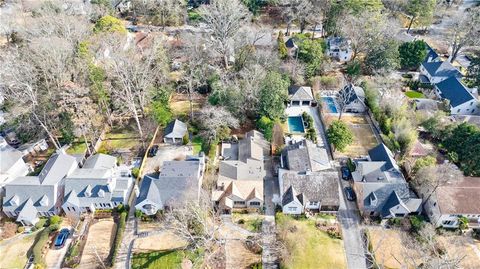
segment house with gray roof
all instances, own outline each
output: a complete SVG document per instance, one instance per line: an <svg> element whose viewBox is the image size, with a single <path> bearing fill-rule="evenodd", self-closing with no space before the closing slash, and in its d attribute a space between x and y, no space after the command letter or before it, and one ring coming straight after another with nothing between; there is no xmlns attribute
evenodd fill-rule
<svg viewBox="0 0 480 269"><path fill-rule="evenodd" d="M309 106L313 103L315 99L314 99L311 87L305 86L292 86L288 89L289 101L290 105L293 106Z"/></svg>
<svg viewBox="0 0 480 269"><path fill-rule="evenodd" d="M380 144L369 151L368 159L355 161L356 168L352 173L353 183L353 188L356 193L358 207L363 216L379 216L382 218L388 218L401 217L413 214L420 214L422 201L410 189L401 172L395 160L393 154L384 144Z"/></svg>
<svg viewBox="0 0 480 269"><path fill-rule="evenodd" d="M282 196L281 205L285 214L300 214L306 211L313 212L337 212L339 205L339 196L338 173L332 167L326 148L320 147L308 140L303 140L287 146L282 150L280 161L280 166L278 174L279 185Z"/></svg>
<svg viewBox="0 0 480 269"><path fill-rule="evenodd" d="M437 97L449 100L451 114L456 115L469 115L480 114L480 110L478 107L479 102L473 94L471 89L467 88L457 77L451 77L435 84L435 89Z"/></svg>
<svg viewBox="0 0 480 269"><path fill-rule="evenodd" d="M9 145L3 137L0 137L0 198L4 192L3 187L17 177L23 176L27 175L30 169L23 159L23 153Z"/></svg>
<svg viewBox="0 0 480 269"><path fill-rule="evenodd" d="M353 55L353 51L351 47L351 41L345 38L341 37L336 37L335 36L327 38L327 46L326 53L328 56L333 58L341 62L346 62L350 61Z"/></svg>
<svg viewBox="0 0 480 269"><path fill-rule="evenodd" d="M183 142L183 137L188 134L188 128L187 124L177 119L175 119L168 124L164 130L164 143L173 144L182 144Z"/></svg>
<svg viewBox="0 0 480 269"><path fill-rule="evenodd" d="M117 162L116 157L104 154L97 154L89 157L85 162L82 168L78 168L66 177L65 182L65 188L62 207L64 211L68 215L78 215L82 213L92 213L99 209L112 209L121 204L127 204L134 180L128 167L124 166L117 166Z"/></svg>
<svg viewBox="0 0 480 269"><path fill-rule="evenodd" d="M350 83L347 84L338 92L337 97L338 103L343 105L343 111L348 112L358 113L362 113L366 111L365 98L365 94L363 88L354 85Z"/></svg>
<svg viewBox="0 0 480 269"><path fill-rule="evenodd" d="M263 181L266 174L264 167L264 156L268 155L270 151L270 144L265 139L262 133L254 130L245 134L245 137L239 141L237 146L235 143L222 143L222 156L224 160L220 162L219 169L219 175L216 187L212 193L212 200L217 209L227 213L237 208L248 208L257 209L263 207Z"/></svg>
<svg viewBox="0 0 480 269"><path fill-rule="evenodd" d="M426 82L432 84L436 84L451 77L455 77L461 79L463 75L461 74L459 70L455 67L448 61L434 61L430 62L423 62L420 67L420 73L426 78Z"/></svg>
<svg viewBox="0 0 480 269"><path fill-rule="evenodd" d="M64 188L64 183L65 177L73 173L78 166L75 158L60 151L51 156L38 176L28 176L18 177L5 185L5 197L3 201L3 210L6 215L11 218L15 218L24 225L33 225L37 222L39 217L44 216L48 217L59 214L61 210L62 196Z"/></svg>
<svg viewBox="0 0 480 269"><path fill-rule="evenodd" d="M140 191L137 197L135 208L147 215L154 215L159 210L166 210L174 208L180 208L190 203L198 203L200 197L201 189L205 168L205 156L201 153L199 157L189 156L185 161L165 161L158 176L146 175L142 180L140 187Z"/></svg>

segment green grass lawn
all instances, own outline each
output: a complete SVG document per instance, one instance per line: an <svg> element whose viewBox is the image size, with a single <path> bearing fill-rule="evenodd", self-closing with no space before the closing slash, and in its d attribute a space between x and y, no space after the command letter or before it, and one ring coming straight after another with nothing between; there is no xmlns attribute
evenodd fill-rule
<svg viewBox="0 0 480 269"><path fill-rule="evenodd" d="M420 92L414 91L409 91L405 92L405 95L410 98L425 98L424 94Z"/></svg>
<svg viewBox="0 0 480 269"><path fill-rule="evenodd" d="M73 142L71 146L67 149L67 153L70 154L81 154L85 152L87 150L85 142L83 140L81 141Z"/></svg>
<svg viewBox="0 0 480 269"><path fill-rule="evenodd" d="M276 214L277 227L280 237L286 246L289 254L284 260L282 264L282 268L322 269L339 268L346 268L346 259L345 252L342 240L332 238L322 231L316 228L315 221L307 219L301 219L297 220L292 217L279 213Z"/></svg>
<svg viewBox="0 0 480 269"><path fill-rule="evenodd" d="M254 232L260 232L261 230L263 218L261 217L257 214L249 214L237 213L233 213L232 215L232 219L236 224L249 231Z"/></svg>
<svg viewBox="0 0 480 269"><path fill-rule="evenodd" d="M201 137L197 136L198 137L194 137L191 142L192 143L193 151L193 155L198 155L198 154L202 149L202 147L203 141Z"/></svg>
<svg viewBox="0 0 480 269"><path fill-rule="evenodd" d="M143 253L134 253L132 261L132 269L143 269L147 268L154 269L174 269L181 268L181 264L183 259L189 259L195 264L201 257L199 253L185 250L170 250L166 251L158 251Z"/></svg>
<svg viewBox="0 0 480 269"><path fill-rule="evenodd" d="M115 150L120 149L132 149L141 143L139 137L137 133L126 130L121 132L112 132L107 134L105 139L103 140L99 150L100 153L109 153Z"/></svg>

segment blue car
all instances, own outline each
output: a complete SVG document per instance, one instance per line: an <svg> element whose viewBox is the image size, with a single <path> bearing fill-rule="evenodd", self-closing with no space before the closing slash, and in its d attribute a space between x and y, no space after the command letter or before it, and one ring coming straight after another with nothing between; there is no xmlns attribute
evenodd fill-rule
<svg viewBox="0 0 480 269"><path fill-rule="evenodd" d="M343 166L341 168L342 179L347 180L349 180L351 178L351 174L349 169L347 168L349 167Z"/></svg>
<svg viewBox="0 0 480 269"><path fill-rule="evenodd" d="M55 248L62 248L64 245L69 235L69 230L67 229L62 229L57 236L54 243Z"/></svg>

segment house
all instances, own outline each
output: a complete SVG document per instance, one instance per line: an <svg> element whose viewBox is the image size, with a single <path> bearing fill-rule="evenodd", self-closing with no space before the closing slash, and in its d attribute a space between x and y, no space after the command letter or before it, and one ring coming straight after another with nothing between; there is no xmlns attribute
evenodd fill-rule
<svg viewBox="0 0 480 269"><path fill-rule="evenodd" d="M407 215L418 214L421 212L421 208L422 200L418 198L410 189L399 168L394 159L393 153L383 144L380 144L368 152L368 159L355 161L356 167L352 173L353 185L357 198L357 203L360 211L363 216L378 216L382 218L387 218L402 217Z"/></svg>
<svg viewBox="0 0 480 269"><path fill-rule="evenodd" d="M293 106L308 106L312 105L315 100L313 96L313 94L311 88L306 86L293 86L288 89L289 101L290 105Z"/></svg>
<svg viewBox="0 0 480 269"><path fill-rule="evenodd" d="M197 157L189 156L185 161L165 161L158 177L146 175L141 182L140 191L137 197L135 208L147 215L152 215L156 214L158 210L166 210L174 208L180 208L189 203L198 203L200 197L200 193L205 167L205 158L202 153Z"/></svg>
<svg viewBox="0 0 480 269"><path fill-rule="evenodd" d="M41 139L37 141L36 142L23 144L18 147L18 150L22 152L23 156L26 156L30 154L35 155L36 153L44 151L48 149L48 144L46 140L45 139Z"/></svg>
<svg viewBox="0 0 480 269"><path fill-rule="evenodd" d="M287 49L288 56L294 58L292 57L296 57L296 53L298 49L298 45L296 43L294 38L292 37L285 42L285 45Z"/></svg>
<svg viewBox="0 0 480 269"><path fill-rule="evenodd" d="M432 84L436 84L442 81L452 77L458 78L462 78L462 75L459 70L452 65L449 61L435 61L431 62L423 62L420 67L420 73L423 77L419 79L425 83Z"/></svg>
<svg viewBox="0 0 480 269"><path fill-rule="evenodd" d="M346 62L350 61L353 55L353 51L350 44L350 40L346 39L342 37L329 37L327 40L327 48L326 52L328 56L334 58L339 61L342 62Z"/></svg>
<svg viewBox="0 0 480 269"><path fill-rule="evenodd" d="M425 201L424 208L431 222L438 227L442 226L446 228L458 228L460 216L466 217L468 220L469 227L479 229L480 227L480 178L476 177L464 177L464 178L455 182L450 182L440 186L429 196L425 197Z"/></svg>
<svg viewBox="0 0 480 269"><path fill-rule="evenodd" d="M452 121L460 123L465 122L476 126L480 128L480 116L470 115L452 115L450 118Z"/></svg>
<svg viewBox="0 0 480 269"><path fill-rule="evenodd" d="M361 113L366 112L365 98L365 94L363 88L354 85L350 83L343 87L340 91L337 96L338 102L343 104L344 106L343 110L346 112Z"/></svg>
<svg viewBox="0 0 480 269"><path fill-rule="evenodd" d="M415 109L418 111L434 112L439 110L439 101L425 98L415 98L413 100L415 104Z"/></svg>
<svg viewBox="0 0 480 269"><path fill-rule="evenodd" d="M423 62L425 63L436 62L441 62L441 59L436 51L427 44L427 53L425 58Z"/></svg>
<svg viewBox="0 0 480 269"><path fill-rule="evenodd" d="M212 193L212 199L216 208L225 212L230 212L234 209L239 208L247 208L258 209L263 207L264 200L263 197L263 182L266 172L264 169L264 156L269 154L270 145L265 139L262 133L254 130L245 134L245 137L237 143L222 143L222 156L224 160L220 162L219 171L219 176L216 187Z"/></svg>
<svg viewBox="0 0 480 269"><path fill-rule="evenodd" d="M188 134L188 129L187 124L177 119L175 119L168 124L164 130L164 143L173 144L182 144L183 142L183 137Z"/></svg>
<svg viewBox="0 0 480 269"><path fill-rule="evenodd" d="M25 176L29 173L29 166L24 162L23 157L23 153L9 145L3 137L0 137L0 197L2 197L4 185L16 178L16 177Z"/></svg>
<svg viewBox="0 0 480 269"><path fill-rule="evenodd" d="M112 209L121 204L127 204L134 180L127 166L117 166L117 161L116 157L104 154L96 154L89 157L85 162L82 168L78 168L65 178L65 189L62 207L64 211L67 215L78 215L82 213L92 213L99 209Z"/></svg>
<svg viewBox="0 0 480 269"><path fill-rule="evenodd" d="M338 173L332 169L328 154L325 148L320 147L308 140L303 140L291 145L286 146L281 153L280 166L278 173L280 192L282 195L281 205L285 214L301 214L306 211L313 212L333 212L337 211L339 206Z"/></svg>
<svg viewBox="0 0 480 269"><path fill-rule="evenodd" d="M26 176L18 177L5 185L5 198L3 201L3 210L6 215L11 218L16 218L17 221L27 226L34 225L40 216L51 216L59 214L61 210L63 193L64 193L64 178L72 173L78 166L75 158L60 151L51 156L38 176Z"/></svg>
<svg viewBox="0 0 480 269"><path fill-rule="evenodd" d="M444 80L435 85L435 92L438 97L449 100L450 106L450 110L451 114L470 115L479 113L478 101L469 89L461 83L457 77L451 77Z"/></svg>

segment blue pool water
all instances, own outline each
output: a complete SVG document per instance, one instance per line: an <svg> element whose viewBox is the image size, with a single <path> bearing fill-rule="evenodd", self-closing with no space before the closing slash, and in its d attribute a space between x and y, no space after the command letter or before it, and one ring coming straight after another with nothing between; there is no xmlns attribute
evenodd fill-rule
<svg viewBox="0 0 480 269"><path fill-rule="evenodd" d="M303 121L301 116L295 116L293 117L288 117L287 122L288 120L288 124L289 132L292 133L304 133L304 128Z"/></svg>
<svg viewBox="0 0 480 269"><path fill-rule="evenodd" d="M324 106L325 106L328 113L338 113L335 103L334 98L332 97L321 97Z"/></svg>

